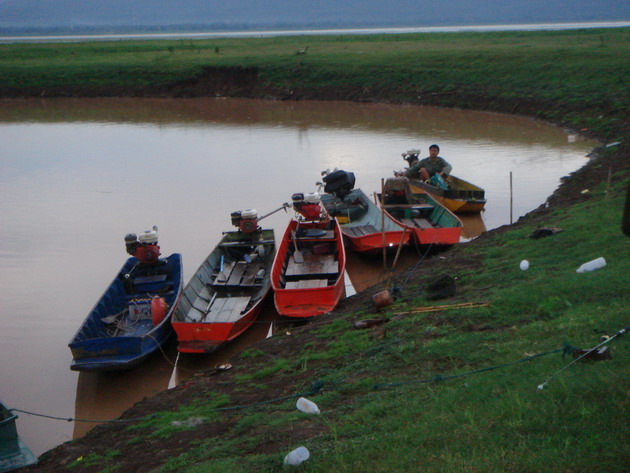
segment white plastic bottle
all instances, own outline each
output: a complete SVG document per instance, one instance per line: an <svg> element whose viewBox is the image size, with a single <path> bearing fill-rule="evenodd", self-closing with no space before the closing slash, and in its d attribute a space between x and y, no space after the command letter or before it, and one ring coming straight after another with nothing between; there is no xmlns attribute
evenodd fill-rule
<svg viewBox="0 0 630 473"><path fill-rule="evenodd" d="M603 256L582 264L576 271L578 273L582 273L596 270L602 268L606 266L606 262Z"/></svg>
<svg viewBox="0 0 630 473"><path fill-rule="evenodd" d="M301 396L296 403L296 408L301 411L308 414L320 414L320 411L317 405L313 402Z"/></svg>
<svg viewBox="0 0 630 473"><path fill-rule="evenodd" d="M310 453L306 447L301 446L296 449L292 451L286 456L284 460L284 464L291 465L295 465L293 466L299 465L305 461L310 457Z"/></svg>

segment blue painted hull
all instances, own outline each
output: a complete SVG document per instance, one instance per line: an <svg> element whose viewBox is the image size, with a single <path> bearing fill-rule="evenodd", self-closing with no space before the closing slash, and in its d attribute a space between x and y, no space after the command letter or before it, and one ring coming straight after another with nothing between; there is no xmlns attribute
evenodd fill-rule
<svg viewBox="0 0 630 473"><path fill-rule="evenodd" d="M22 442L17 433L15 422L18 416L9 411L0 401L0 473L3 473L34 464L38 461L27 446Z"/></svg>
<svg viewBox="0 0 630 473"><path fill-rule="evenodd" d="M138 365L163 345L173 333L171 317L180 300L183 286L182 261L180 254L173 254L152 265L144 265L135 258L129 258L117 276L91 311L69 344L73 357L70 369L78 371L113 371L130 369ZM133 315L129 309L135 303L148 301L155 295L163 297L167 305L166 316L155 326L149 314Z"/></svg>

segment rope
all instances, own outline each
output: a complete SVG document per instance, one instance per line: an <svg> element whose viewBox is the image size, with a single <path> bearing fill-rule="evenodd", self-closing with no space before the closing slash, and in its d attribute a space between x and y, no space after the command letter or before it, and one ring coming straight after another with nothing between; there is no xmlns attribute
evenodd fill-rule
<svg viewBox="0 0 630 473"><path fill-rule="evenodd" d="M418 380L414 380L403 382L374 384L372 390L415 384L424 384L433 383L460 378L491 371L501 368L515 365L521 363L528 362L550 354L562 352L567 352L571 350L570 345L565 345L565 347L529 356L515 361L458 374L446 376L439 374L429 378ZM322 380L317 380L312 385L309 391L289 395L244 405L239 405L216 408L212 410L217 412L221 412L245 409L259 406L266 405L293 398L307 396L319 393L324 388L325 384ZM141 418L100 420L71 418L54 416L13 408L9 409L9 411L18 412L39 417L70 422L101 423L113 423L141 421L155 417L158 414L153 414ZM330 383L334 385L338 383Z"/></svg>
<svg viewBox="0 0 630 473"><path fill-rule="evenodd" d="M561 373L580 360L599 348L604 345L608 343L618 336L623 335L630 327L630 325L623 328L613 335L612 337L608 338L593 348L584 353L580 356L549 377L546 381L539 385L538 384L537 390L541 390L553 379Z"/></svg>
<svg viewBox="0 0 630 473"><path fill-rule="evenodd" d="M413 380L404 382L375 384L373 388L376 390L384 388L401 386L415 384L426 384L449 380L459 378L470 376L476 374L487 372L521 363L528 362L547 355L566 351L566 347L549 351L533 355L511 362L506 363L499 365L483 368L467 372L449 376L437 375L432 377L419 380Z"/></svg>

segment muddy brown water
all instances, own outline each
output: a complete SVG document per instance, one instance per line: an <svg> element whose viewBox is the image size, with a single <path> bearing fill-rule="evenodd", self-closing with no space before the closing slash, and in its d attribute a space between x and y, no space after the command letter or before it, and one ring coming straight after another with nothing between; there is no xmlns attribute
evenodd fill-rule
<svg viewBox="0 0 630 473"><path fill-rule="evenodd" d="M123 263L125 256L123 237L158 225L162 254L183 253L186 282L226 230L230 230L230 212L255 207L262 215L289 201L293 192L313 192L322 170L337 167L356 173L358 187L370 194L380 188L380 179L405 166L400 153L418 147L425 156L431 143L439 143L442 155L453 165L453 173L487 189L487 210L480 216L466 219L465 239L473 238L482 231L509 223L509 172L513 173L514 219L542 204L559 184L559 178L581 167L595 143L534 120L499 114L423 107L333 102L280 102L215 98L211 99L110 99L0 100L0 219L0 399L10 407L67 419L101 420L114 418L137 401L185 380L196 371L226 362L251 344L282 328L270 301L260 321L245 336L211 356L179 356L173 342L134 371L118 373L78 373L69 371L71 357L67 343ZM69 422L22 414L17 421L19 433L36 454L83 434L95 423ZM382 260L349 256L349 276L358 291L383 280ZM290 215L280 211L262 222L281 236ZM397 265L401 269L417 262L417 253L406 251Z"/></svg>

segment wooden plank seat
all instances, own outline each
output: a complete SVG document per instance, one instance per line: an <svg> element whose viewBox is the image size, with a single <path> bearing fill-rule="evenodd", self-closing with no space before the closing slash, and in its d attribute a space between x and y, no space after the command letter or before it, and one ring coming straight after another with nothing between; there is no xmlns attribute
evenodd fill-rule
<svg viewBox="0 0 630 473"><path fill-rule="evenodd" d="M301 279L303 280L291 281L286 282L285 287L287 289L301 289L314 288L325 287L329 284L327 279Z"/></svg>
<svg viewBox="0 0 630 473"><path fill-rule="evenodd" d="M408 226L415 227L423 229L427 229L434 228L434 226L427 219L421 218L415 218L411 219L407 218L404 218L400 220L404 224Z"/></svg>
<svg viewBox="0 0 630 473"><path fill-rule="evenodd" d="M285 277L290 278L290 277L313 276L317 275L321 277L332 276L336 276L339 271L338 261L335 260L333 255L325 255L307 258L309 255L305 255L303 263L297 263L291 254L285 273Z"/></svg>
<svg viewBox="0 0 630 473"><path fill-rule="evenodd" d="M246 309L248 304L252 296L241 296L239 297L217 297L209 301L198 298L187 314L187 319L193 322L202 323L229 323L237 321L240 317L242 312Z"/></svg>
<svg viewBox="0 0 630 473"><path fill-rule="evenodd" d="M215 278L211 284L214 286L250 287L260 285L255 282L257 273L264 268L262 264L254 262L250 263L243 261L239 261L237 262L229 262L225 264L223 273L224 279L219 279L220 272Z"/></svg>
<svg viewBox="0 0 630 473"><path fill-rule="evenodd" d="M359 225L355 226L344 226L342 229L342 233L346 234L346 235L355 237L359 237L370 234L379 233L379 231L372 225Z"/></svg>

